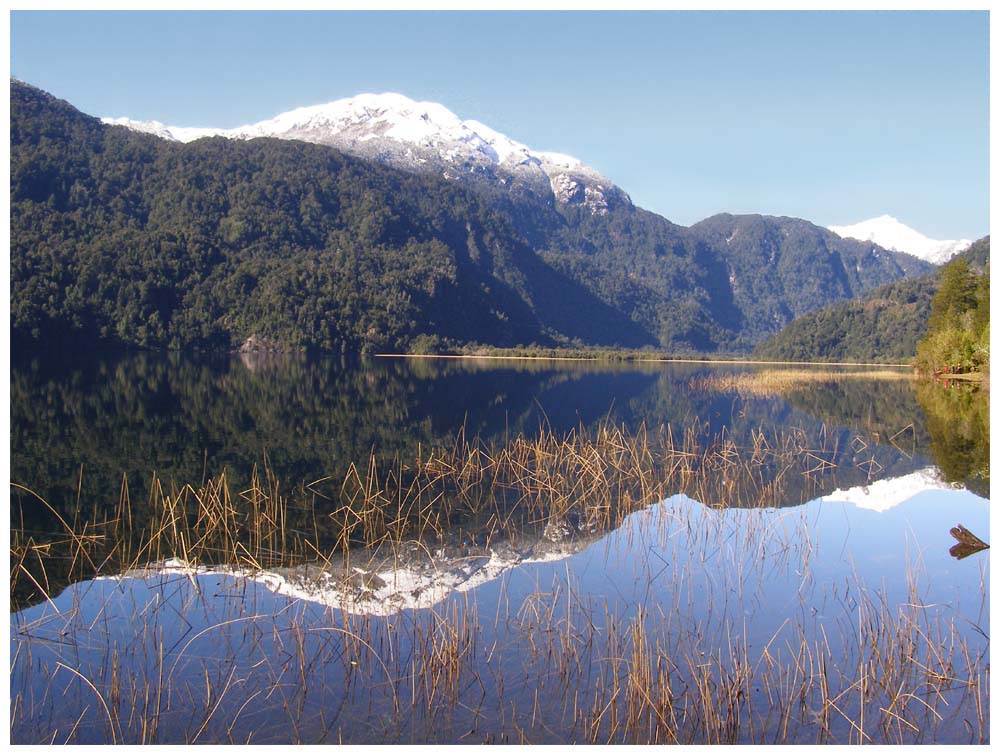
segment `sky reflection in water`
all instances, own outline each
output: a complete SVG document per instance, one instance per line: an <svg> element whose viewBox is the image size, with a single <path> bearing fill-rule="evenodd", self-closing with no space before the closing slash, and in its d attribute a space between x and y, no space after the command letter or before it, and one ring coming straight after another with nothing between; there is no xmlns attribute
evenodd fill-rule
<svg viewBox="0 0 1000 755"><path fill-rule="evenodd" d="M620 625L642 615L683 648L724 648L738 636L750 656L796 643L799 631L825 640L850 676L857 619L865 599L892 607L919 602L939 621L955 622L959 635L975 646L988 631L989 551L962 562L951 557L949 528L959 521L974 532L988 533L990 503L966 491L930 488L882 512L825 499L787 510L717 510L680 495L627 517L619 528L561 559L516 565L468 592L453 592L428 607L365 619L365 636L383 656L392 637L397 657L413 657L418 628L431 632L438 616L454 623L471 614L478 651L469 662L482 678L522 679L501 689L475 686L476 716L464 709L433 723L403 705L404 715L391 714L384 680L400 671L361 657L341 633L352 628L351 612L271 591L260 581L223 573L154 573L75 584L50 604L41 604L12 617L13 688L25 696L20 708L31 711L30 720L14 721L14 741L36 741L53 727L65 736L86 705L91 706L73 736L81 741L103 741L108 730L87 691L67 671L54 666L57 659L92 679L107 673L108 647L143 678L159 679L158 646L162 643L173 710L159 722L162 740L187 740L201 728L206 674L216 688L227 683L227 697L200 735L209 740L288 741L287 712L278 709L294 701L299 736L305 741L453 741L473 728L480 742L487 733L509 735L518 710L532 709L537 669L531 646L542 641L533 622L565 631L567 616L592 622L601 638L610 620ZM541 742L581 736L554 695L534 714L549 727L534 732ZM286 683L283 704L250 705L232 725L239 708L260 689L280 689ZM968 741L958 721L947 718L938 724L939 741ZM803 721L793 740L815 741L814 727ZM293 663L298 647L309 662L301 678ZM582 689L595 682L598 664L581 679ZM851 735L835 722L831 727L842 742ZM305 628L301 648L291 639ZM68 693L52 697L53 687Z"/></svg>

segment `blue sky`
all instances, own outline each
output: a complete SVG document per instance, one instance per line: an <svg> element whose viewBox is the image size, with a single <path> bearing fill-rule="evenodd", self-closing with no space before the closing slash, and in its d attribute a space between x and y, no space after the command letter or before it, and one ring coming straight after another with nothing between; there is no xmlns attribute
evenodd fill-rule
<svg viewBox="0 0 1000 755"><path fill-rule="evenodd" d="M823 225L852 223L887 212L934 238L977 238L989 232L989 24L987 12L718 12L714 13L472 12L365 13L361 12L21 12L11 13L11 74L67 100L88 114L160 120L171 125L230 127L268 118L288 109L367 92L394 91L444 104L461 117L479 120L534 148L571 153L608 175L641 205L685 225L719 212L756 212L803 217Z"/></svg>

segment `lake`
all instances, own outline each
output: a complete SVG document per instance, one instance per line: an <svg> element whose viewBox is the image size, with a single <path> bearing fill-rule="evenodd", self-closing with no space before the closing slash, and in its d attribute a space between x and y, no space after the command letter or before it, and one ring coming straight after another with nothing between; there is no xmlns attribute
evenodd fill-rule
<svg viewBox="0 0 1000 755"><path fill-rule="evenodd" d="M676 742L982 743L989 740L989 550L958 546L953 527L989 541L989 391L913 382L906 373L882 368L771 368L734 364L359 358L329 359L290 355L193 356L146 353L68 358L17 354L11 371L12 493L11 737L13 742L499 743Z"/></svg>

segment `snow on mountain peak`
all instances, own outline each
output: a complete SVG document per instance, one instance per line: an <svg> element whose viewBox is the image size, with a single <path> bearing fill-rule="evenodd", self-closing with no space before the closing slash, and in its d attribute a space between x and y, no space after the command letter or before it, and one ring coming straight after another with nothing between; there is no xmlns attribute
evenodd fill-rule
<svg viewBox="0 0 1000 755"><path fill-rule="evenodd" d="M850 238L862 241L870 241L892 251L905 252L934 264L942 264L971 245L972 241L967 239L955 240L933 240L907 226L891 215L884 214L856 224L844 226L828 226L829 230L844 238Z"/></svg>
<svg viewBox="0 0 1000 755"><path fill-rule="evenodd" d="M117 125L124 126L133 130L151 134L169 140L177 140L170 128L161 122L154 120L136 120L125 117L117 118L101 118L102 122L109 125Z"/></svg>
<svg viewBox="0 0 1000 755"><path fill-rule="evenodd" d="M438 173L446 178L464 180L495 180L503 185L522 185L533 191L546 190L559 202L584 204L595 214L607 213L609 199L631 201L613 183L575 158L560 153L535 151L476 120L462 120L445 106L434 102L416 101L399 93L367 93L318 105L297 108L261 122L229 129L174 127L155 121L137 121L126 118L102 119L107 124L120 125L182 143L211 135L241 140L264 137L298 140L327 145L355 155L413 171Z"/></svg>
<svg viewBox="0 0 1000 755"><path fill-rule="evenodd" d="M378 94L364 94L323 104L298 108L258 123L229 130L224 135L239 138L252 138L256 136L281 136L309 130L326 129L334 132L361 127L371 130L380 130L382 136L419 143L435 139L445 134L458 137L462 129L462 122L448 109L436 103L415 101L398 93Z"/></svg>
<svg viewBox="0 0 1000 755"><path fill-rule="evenodd" d="M536 152L535 154L545 161L555 165L569 169L575 169L583 167L582 162L576 158L565 154L554 152Z"/></svg>

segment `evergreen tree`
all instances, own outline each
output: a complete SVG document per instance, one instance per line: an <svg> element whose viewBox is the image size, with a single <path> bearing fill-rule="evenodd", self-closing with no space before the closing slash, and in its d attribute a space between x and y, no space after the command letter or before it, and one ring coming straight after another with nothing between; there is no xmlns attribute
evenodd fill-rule
<svg viewBox="0 0 1000 755"><path fill-rule="evenodd" d="M926 335L918 346L915 364L921 371L955 373L989 371L989 286L987 257L983 271L977 271L971 266L968 257L958 257L943 267L940 274L941 283L933 301ZM988 256L988 238L986 246Z"/></svg>
<svg viewBox="0 0 1000 755"><path fill-rule="evenodd" d="M932 331L941 329L947 325L954 323L965 313L976 308L976 291L977 281L968 263L960 258L944 266L941 272L938 290L933 299L927 328Z"/></svg>

